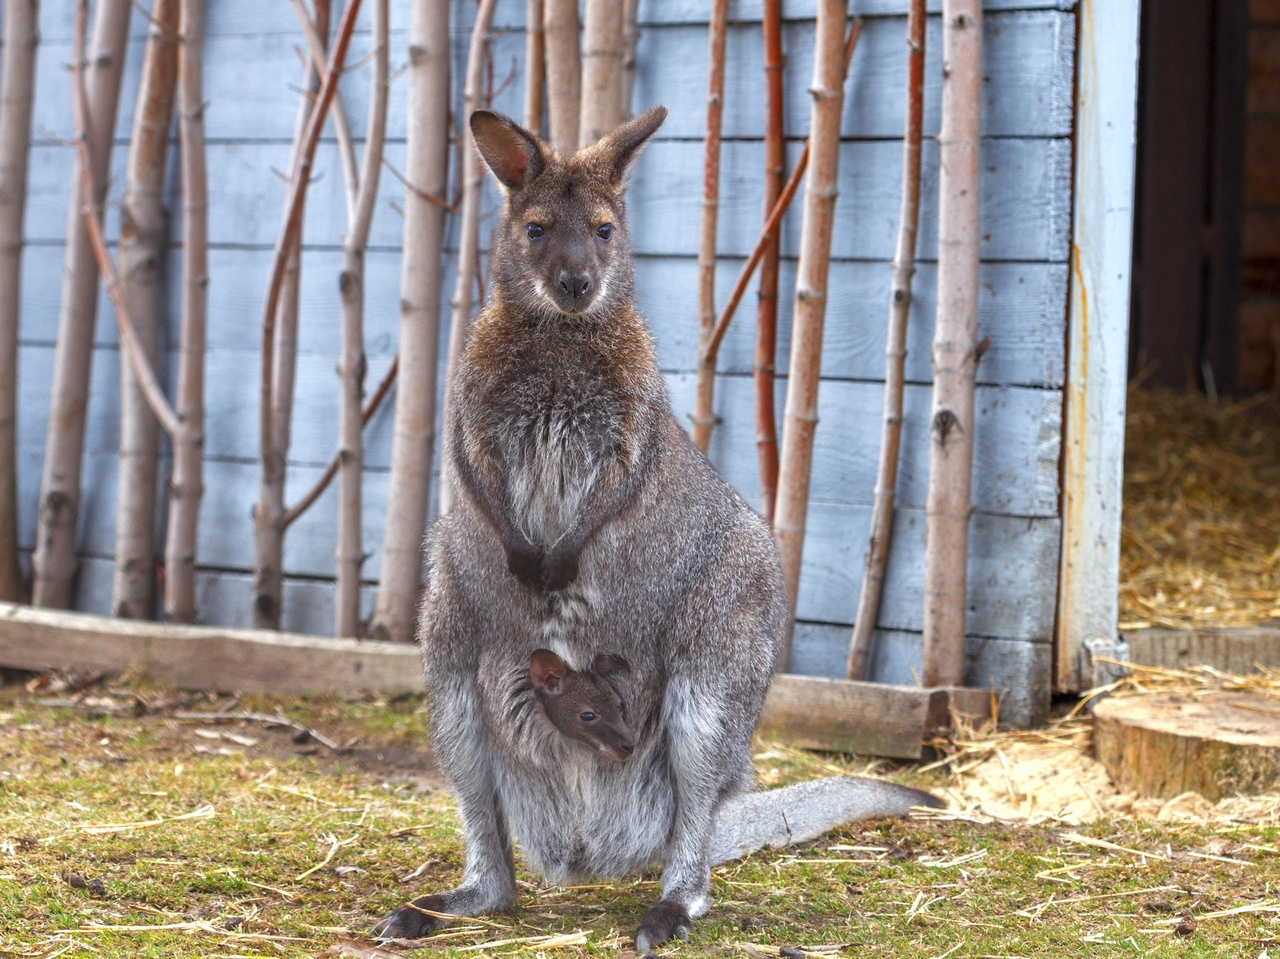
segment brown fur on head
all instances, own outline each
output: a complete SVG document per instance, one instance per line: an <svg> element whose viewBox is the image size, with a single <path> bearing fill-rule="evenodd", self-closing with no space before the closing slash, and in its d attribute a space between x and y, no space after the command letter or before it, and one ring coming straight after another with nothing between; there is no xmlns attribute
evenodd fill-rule
<svg viewBox="0 0 1280 959"><path fill-rule="evenodd" d="M530 675L535 695L551 723L563 734L598 750L610 759L621 762L629 758L635 747L635 735L626 718L626 706L609 677L630 671L628 664L617 657L607 654L598 654L589 670L572 670L553 652L540 648L532 653L530 659Z"/></svg>
<svg viewBox="0 0 1280 959"><path fill-rule="evenodd" d="M624 197L628 175L644 144L663 122L667 110L660 105L626 122L594 144L565 159L508 117L486 111L475 111L469 121L478 150L500 184L506 197L505 217L493 235L491 261L496 284L510 307L532 316L589 317L606 314L611 306L631 300L633 279Z"/></svg>

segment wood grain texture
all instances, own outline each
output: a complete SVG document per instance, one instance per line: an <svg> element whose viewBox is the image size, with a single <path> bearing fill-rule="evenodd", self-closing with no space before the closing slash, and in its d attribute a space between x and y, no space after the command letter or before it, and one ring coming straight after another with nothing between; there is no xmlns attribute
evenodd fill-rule
<svg viewBox="0 0 1280 959"><path fill-rule="evenodd" d="M131 667L158 681L182 687L246 693L346 693L372 689L388 693L421 691L419 652L415 646L325 639L292 634L118 620L75 613L43 611L6 603L0 605L0 655L5 666L37 670L74 667L78 670L119 672Z"/></svg>
<svg viewBox="0 0 1280 959"><path fill-rule="evenodd" d="M950 722L949 691L782 674L774 678L758 728L761 736L781 738L794 747L918 760L924 752L923 741ZM966 696L965 705L971 709L976 699Z"/></svg>
<svg viewBox="0 0 1280 959"><path fill-rule="evenodd" d="M1122 638L1129 644L1129 660L1135 664L1181 669L1199 665L1207 665L1228 673L1246 675L1255 672L1259 666L1272 669L1280 669L1280 628L1272 627L1210 630L1181 630L1149 629L1122 633Z"/></svg>
<svg viewBox="0 0 1280 959"><path fill-rule="evenodd" d="M1192 696L1174 692L1107 698L1094 707L1094 740L1098 758L1121 790L1168 799L1190 792L1198 793L1210 801L1237 795L1253 795L1272 791L1280 780L1280 716L1273 697L1250 691L1231 691Z"/></svg>

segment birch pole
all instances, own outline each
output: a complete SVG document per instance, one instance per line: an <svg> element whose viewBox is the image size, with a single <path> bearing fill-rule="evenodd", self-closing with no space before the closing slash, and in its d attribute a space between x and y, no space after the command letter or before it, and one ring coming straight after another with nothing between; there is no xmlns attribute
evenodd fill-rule
<svg viewBox="0 0 1280 959"><path fill-rule="evenodd" d="M20 602L24 593L19 559L17 520L17 356L19 340L23 233L36 55L38 44L39 0L8 0L4 10L2 78L0 82L0 601Z"/></svg>
<svg viewBox="0 0 1280 959"><path fill-rule="evenodd" d="M464 88L464 121L460 126L464 145L462 170L463 192L460 217L461 223L457 272L451 307L449 344L447 357L445 393L447 397L458 360L465 344L471 317L473 279L479 263L479 210L484 171L470 128L469 116L481 106L483 72L486 47L496 0L480 0L470 40ZM439 511L442 516L451 508L453 496L452 471L447 457L442 457L439 502ZM548 69L556 55L548 48ZM556 89L552 84L550 93L554 110ZM548 13L557 4L557 0L548 0ZM551 25L548 21L548 44L551 45Z"/></svg>
<svg viewBox="0 0 1280 959"><path fill-rule="evenodd" d="M179 0L156 0L152 9L129 152L118 249L120 280L135 332L153 368L158 366L165 305L161 281L167 228L164 201L164 181L178 70ZM151 619L154 596L156 487L160 429L129 363L120 364L121 411L115 559L111 608L115 616Z"/></svg>
<svg viewBox="0 0 1280 959"><path fill-rule="evenodd" d="M713 0L709 26L709 61L702 210L698 258L698 288L699 336L695 407L692 417L692 437L695 445L704 453L708 451L712 429L716 421L714 409L715 362L707 347L716 322L715 295L716 242L720 172L720 151L723 111L726 42L729 0Z"/></svg>
<svg viewBox="0 0 1280 959"><path fill-rule="evenodd" d="M400 383L396 392L387 511L383 540L381 576L369 636L407 643L413 640L421 581L422 545L426 528L434 439L442 277L440 265L446 210L427 196L445 196L448 179L448 123L450 92L450 0L419 1L412 6L409 42L408 113L404 207L404 232L400 304ZM541 118L541 97L535 114Z"/></svg>
<svg viewBox="0 0 1280 959"><path fill-rule="evenodd" d="M581 105L578 147L585 147L595 142L622 122L624 116L622 99L624 43L624 12L621 0L586 0L581 57Z"/></svg>
<svg viewBox="0 0 1280 959"><path fill-rule="evenodd" d="M930 468L926 507L925 593L922 682L926 686L963 684L965 669L966 572L974 421L974 381L980 351L977 339L980 241L979 224L980 132L982 81L982 25L980 0L943 0L943 74L939 193L938 311L932 348L934 384L930 425Z"/></svg>
<svg viewBox="0 0 1280 959"><path fill-rule="evenodd" d="M361 570L364 558L362 542L362 478L363 464L362 419L363 383L366 365L363 330L365 255L377 197L386 129L389 65L388 0L373 0L371 17L374 51L368 122L354 215L343 243L343 267L339 283L342 307L340 374L342 386L339 431L339 497L335 635L352 638L358 634Z"/></svg>
<svg viewBox="0 0 1280 959"><path fill-rule="evenodd" d="M805 530L817 405L830 252L838 185L839 141L843 94L844 25L848 14L848 0L818 0L815 54L810 121L810 167L805 190L789 374L786 399L774 532L779 548L789 601L788 629L776 669L784 672L789 662L790 640L796 607Z"/></svg>
<svg viewBox="0 0 1280 959"><path fill-rule="evenodd" d="M778 473L778 449L775 407L775 389L780 239L775 232L766 242L760 272L754 364L755 421L757 454L761 484L762 511L766 522L771 524L774 516ZM765 83L765 141L764 216L768 216L782 191L785 176L784 65L781 31L782 25L782 0L765 0L762 19Z"/></svg>
<svg viewBox="0 0 1280 959"><path fill-rule="evenodd" d="M526 0L526 47L524 117L523 124L525 128L536 135L541 135L545 98L546 49L544 23L544 0Z"/></svg>
<svg viewBox="0 0 1280 959"><path fill-rule="evenodd" d="M76 567L75 536L81 497L80 481L97 302L99 274L82 212L87 206L100 221L105 199L132 0L100 0L95 10L90 53L86 63L87 126L84 132L93 166L88 172L89 188L84 190L79 156L71 184L60 314L52 382L49 422L39 498L38 524L33 564L33 604L61 609L69 606ZM81 11L87 8L86 0L80 0Z"/></svg>
<svg viewBox="0 0 1280 959"><path fill-rule="evenodd" d="M578 148L581 92L581 66L579 48L578 0L544 0L548 123L551 147L564 156L570 156ZM469 139L469 133L463 130L463 135ZM479 80L475 88L479 91Z"/></svg>
<svg viewBox="0 0 1280 959"><path fill-rule="evenodd" d="M882 436L873 503L870 539L865 557L863 577L846 668L846 679L863 680L879 610L887 563L894 510L902 425L907 329L911 303L919 215L925 38L925 0L911 0L907 25L908 60L900 219L892 275L886 350L886 372Z"/></svg>
<svg viewBox="0 0 1280 959"><path fill-rule="evenodd" d="M639 0L623 0L623 16L622 36L623 52L621 68L622 72L621 91L621 121L629 119L631 115L637 64L637 50L640 32L638 22L638 14Z"/></svg>
<svg viewBox="0 0 1280 959"><path fill-rule="evenodd" d="M195 622L195 573L198 520L203 491L204 389L207 289L207 225L208 195L205 147L202 67L203 47L203 0L181 0L178 91L179 95L179 136L183 202L181 324L176 401L179 428L173 440L173 468L170 484L170 503L165 552L165 618L170 621Z"/></svg>
<svg viewBox="0 0 1280 959"><path fill-rule="evenodd" d="M276 329L294 255L301 247L302 221L315 151L333 99L360 6L360 0L348 0L315 98L306 98L312 103L295 143L280 233L277 239L263 312L260 362L259 437L261 471L260 494L255 510L254 623L261 628L278 628L283 584L282 556L284 531L287 526L283 507L285 455L287 451L287 423L283 441L276 432L277 423L287 419L291 410L293 360L277 356L277 342L292 343ZM319 39L317 35L312 61L319 57ZM318 14L329 10L327 1L316 9ZM286 395L290 405L278 405Z"/></svg>

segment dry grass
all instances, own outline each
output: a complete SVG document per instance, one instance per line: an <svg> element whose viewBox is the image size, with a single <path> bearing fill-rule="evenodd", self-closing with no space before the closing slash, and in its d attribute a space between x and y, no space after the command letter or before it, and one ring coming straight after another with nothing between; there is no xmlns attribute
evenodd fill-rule
<svg viewBox="0 0 1280 959"><path fill-rule="evenodd" d="M1156 626L1182 629L1254 626L1280 623L1280 397L1270 393L1237 403L1212 403L1200 394L1130 388L1127 413L1120 597L1122 630Z"/></svg>

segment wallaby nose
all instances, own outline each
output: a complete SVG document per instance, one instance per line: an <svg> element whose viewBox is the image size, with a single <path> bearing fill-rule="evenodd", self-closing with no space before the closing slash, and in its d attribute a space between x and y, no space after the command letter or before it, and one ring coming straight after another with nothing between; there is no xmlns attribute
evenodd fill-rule
<svg viewBox="0 0 1280 959"><path fill-rule="evenodd" d="M562 271L558 278L558 284L561 291L575 298L585 295L591 287L590 277L584 273L576 273L568 271Z"/></svg>

